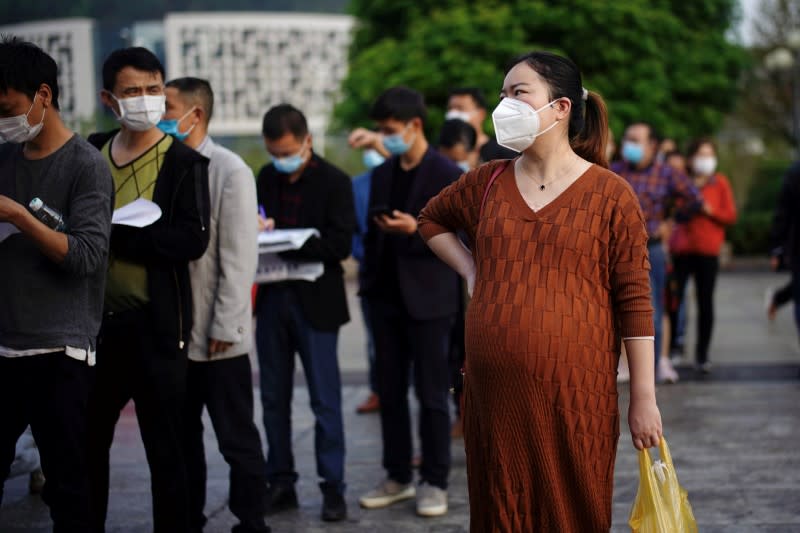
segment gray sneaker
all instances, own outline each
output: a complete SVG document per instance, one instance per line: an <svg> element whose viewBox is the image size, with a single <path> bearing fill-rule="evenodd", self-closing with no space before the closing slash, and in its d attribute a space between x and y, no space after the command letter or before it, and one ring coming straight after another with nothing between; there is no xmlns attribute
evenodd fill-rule
<svg viewBox="0 0 800 533"><path fill-rule="evenodd" d="M375 509L385 507L400 501L409 499L414 497L416 492L413 483L404 484L398 483L390 479L387 479L380 483L377 487L360 498L359 502L362 507L368 509Z"/></svg>
<svg viewBox="0 0 800 533"><path fill-rule="evenodd" d="M416 495L416 511L418 515L426 517L432 517L441 516L447 513L448 508L447 491L422 481L419 486Z"/></svg>

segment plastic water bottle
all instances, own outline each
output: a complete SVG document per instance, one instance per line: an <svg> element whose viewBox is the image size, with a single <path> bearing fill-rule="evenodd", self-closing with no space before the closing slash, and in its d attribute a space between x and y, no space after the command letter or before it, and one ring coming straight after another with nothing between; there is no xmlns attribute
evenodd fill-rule
<svg viewBox="0 0 800 533"><path fill-rule="evenodd" d="M46 205L40 198L37 197L30 200L29 207L36 218L55 231L66 232L66 223L61 213Z"/></svg>

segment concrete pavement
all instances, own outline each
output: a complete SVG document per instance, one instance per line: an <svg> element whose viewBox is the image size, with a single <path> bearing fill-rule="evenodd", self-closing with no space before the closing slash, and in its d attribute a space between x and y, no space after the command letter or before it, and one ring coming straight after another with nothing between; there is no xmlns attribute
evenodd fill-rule
<svg viewBox="0 0 800 533"><path fill-rule="evenodd" d="M717 321L710 356L716 367L710 378L699 380L687 369L681 372L686 379L677 384L657 388L665 429L681 483L687 490L702 532L748 533L753 532L800 533L800 455L797 444L800 439L800 354L790 308L781 311L775 323L766 321L763 310L763 290L769 285L779 285L786 276L758 272L738 273L722 273L716 296ZM415 518L411 501L382 510L364 511L358 508L357 498L382 478L379 417L354 415L355 406L366 396L363 330L351 285L353 321L341 330L340 361L345 383L343 395L348 452L347 463L349 521L339 524L323 524L319 519L321 501L313 457L313 419L301 378L295 390L293 421L296 459L300 476L298 487L302 508L270 518L274 532L356 531L431 532L465 532L469 523L463 448L460 441L454 442L449 515L436 519ZM121 418L112 452L112 489L107 532L133 533L151 532L149 474L131 406ZM47 508L39 498L26 495L27 480L19 478L6 482L6 498L0 513L0 533L38 533L50 530ZM228 469L216 449L212 431L206 431L209 468L207 533L227 532L236 521L226 507ZM637 459L623 422L615 477L614 532L628 531L626 521L638 482ZM624 414L628 402L627 387L621 386L620 407ZM691 316L688 346L692 346L694 326Z"/></svg>

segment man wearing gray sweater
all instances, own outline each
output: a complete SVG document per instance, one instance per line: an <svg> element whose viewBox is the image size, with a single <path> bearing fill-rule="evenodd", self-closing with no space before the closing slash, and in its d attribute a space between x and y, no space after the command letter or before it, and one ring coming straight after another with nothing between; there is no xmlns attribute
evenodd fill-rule
<svg viewBox="0 0 800 533"><path fill-rule="evenodd" d="M43 496L50 508L54 532L85 532L89 530L89 500L86 458L87 403L90 385L90 367L94 365L97 334L100 326L114 192L109 168L98 152L64 125L59 114L56 62L35 45L13 38L0 40L0 141L0 220L0 386L0 494L14 456L15 443L29 424L40 450L43 467L47 480ZM36 197L63 217L67 228L58 232L39 220L25 207Z"/></svg>
<svg viewBox="0 0 800 533"><path fill-rule="evenodd" d="M188 477L190 531L201 531L206 519L203 513L206 487L206 467L203 443L202 411L206 406L215 431L220 451L230 467L230 510L240 521L233 533L262 533L270 531L264 520L266 493L266 465L259 434L254 422L252 371L248 355L252 347L252 329L251 287L256 272L258 216L255 181L252 171L239 156L214 142L207 132L213 112L213 92L207 80L185 77L166 83L166 112L158 127L209 158L210 223L209 228L209 245L204 255L189 265L193 304L193 327L189 341L184 450Z"/></svg>

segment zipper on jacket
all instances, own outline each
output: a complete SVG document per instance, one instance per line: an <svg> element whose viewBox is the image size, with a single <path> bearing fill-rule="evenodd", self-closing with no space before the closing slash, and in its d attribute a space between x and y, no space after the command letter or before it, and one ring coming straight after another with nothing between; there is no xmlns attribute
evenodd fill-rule
<svg viewBox="0 0 800 533"><path fill-rule="evenodd" d="M181 351L185 346L185 342L182 337L183 331L183 325L182 302L179 279L176 269L173 266L172 271L175 283L178 308L177 307L178 315L178 323L179 327L178 332L178 347ZM168 221L171 225L173 219L174 209L174 205L177 193L174 192L170 202L170 213ZM176 192L182 181L183 177L178 182L175 189Z"/></svg>
<svg viewBox="0 0 800 533"><path fill-rule="evenodd" d="M182 300L180 290L180 286L178 276L176 271L173 267L173 274L175 282L177 299L178 303L178 323L179 327L178 338L178 345L179 349L183 350L185 343L182 337L183 324L182 305Z"/></svg>
<svg viewBox="0 0 800 533"><path fill-rule="evenodd" d="M186 344L182 336L183 324L182 301L178 273L173 266L173 275L175 282L178 307L178 322L179 326L178 337L178 348L182 350ZM198 212L198 216L200 223L201 231L205 232L206 230L203 219L202 198L201 192L199 187L200 183L199 175L196 164L194 166L195 192L195 199ZM176 198L176 193L174 193L170 202L170 215L168 221L171 225L174 211L174 205ZM176 184L175 191L177 190L188 172L186 172Z"/></svg>

